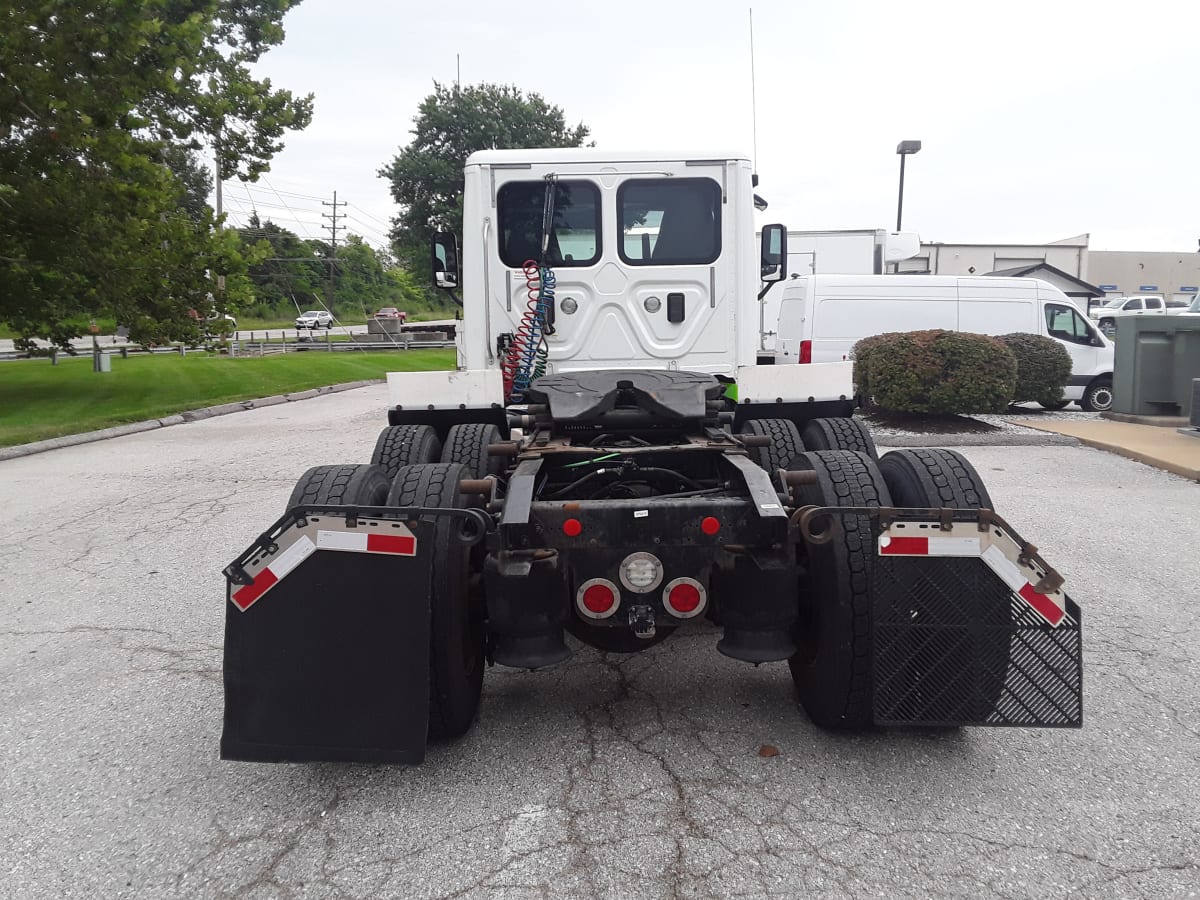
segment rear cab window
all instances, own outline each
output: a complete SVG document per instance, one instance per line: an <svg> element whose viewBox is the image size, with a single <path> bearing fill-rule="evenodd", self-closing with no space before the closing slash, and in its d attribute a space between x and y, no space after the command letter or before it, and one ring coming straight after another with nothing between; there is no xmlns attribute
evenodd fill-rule
<svg viewBox="0 0 1200 900"><path fill-rule="evenodd" d="M636 266L689 265L707 265L716 261L721 252L721 188L715 181L705 178L672 178L668 179L632 179L622 183L617 196L619 237L618 248L620 257L625 263Z"/></svg>
<svg viewBox="0 0 1200 900"><path fill-rule="evenodd" d="M546 253L546 262L556 267L577 267L590 265L599 260L602 251L601 234L600 192L596 185L587 181L563 180L555 183L553 223ZM509 182L501 186L497 194L498 248L501 261L510 268L522 268L527 260L541 261L543 221L547 194L547 181Z"/></svg>

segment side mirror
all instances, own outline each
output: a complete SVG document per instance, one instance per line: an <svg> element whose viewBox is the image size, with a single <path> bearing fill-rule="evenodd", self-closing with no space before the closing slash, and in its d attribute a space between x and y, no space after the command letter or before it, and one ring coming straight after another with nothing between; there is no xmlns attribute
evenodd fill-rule
<svg viewBox="0 0 1200 900"><path fill-rule="evenodd" d="M781 224L763 226L761 237L761 250L760 277L763 282L771 283L784 280L787 276L787 236L786 227Z"/></svg>
<svg viewBox="0 0 1200 900"><path fill-rule="evenodd" d="M447 232L436 232L431 239L431 261L434 286L443 289L453 289L458 287L461 279L457 238L454 234Z"/></svg>

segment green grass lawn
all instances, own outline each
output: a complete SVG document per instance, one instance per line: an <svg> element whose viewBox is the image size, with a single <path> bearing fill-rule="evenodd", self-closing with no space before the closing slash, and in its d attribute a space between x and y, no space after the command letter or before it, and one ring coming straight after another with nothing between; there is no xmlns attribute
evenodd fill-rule
<svg viewBox="0 0 1200 900"><path fill-rule="evenodd" d="M382 353L292 353L261 357L231 357L194 353L184 358L172 353L123 359L114 354L111 373L93 373L91 354L73 358L61 357L55 367L46 358L0 362L0 446L8 446L150 419L197 408L352 381L381 378L389 371L440 370L454 368L455 350L414 350Z"/></svg>

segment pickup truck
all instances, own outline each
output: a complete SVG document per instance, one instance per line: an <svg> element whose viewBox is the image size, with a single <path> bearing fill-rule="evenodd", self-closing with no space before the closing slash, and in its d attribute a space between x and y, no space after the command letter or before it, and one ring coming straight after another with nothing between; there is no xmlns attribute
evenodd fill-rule
<svg viewBox="0 0 1200 900"><path fill-rule="evenodd" d="M1110 338L1116 333L1116 319L1129 316L1164 315L1181 311L1168 308L1168 303L1159 295L1131 295L1129 296L1112 298L1106 304L1089 309L1088 316L1097 323L1101 331Z"/></svg>

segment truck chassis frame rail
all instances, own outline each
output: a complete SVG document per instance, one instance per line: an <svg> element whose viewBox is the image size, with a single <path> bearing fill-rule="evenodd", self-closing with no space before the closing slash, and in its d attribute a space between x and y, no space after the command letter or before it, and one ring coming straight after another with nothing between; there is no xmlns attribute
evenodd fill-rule
<svg viewBox="0 0 1200 900"><path fill-rule="evenodd" d="M833 540L841 516L866 516L872 518L876 550L871 569L872 620L873 722L878 725L1082 727L1082 645L1080 608L1062 591L1063 579L1006 521L989 509L912 509L888 507L805 507L796 510L792 517L804 542L817 546Z"/></svg>

